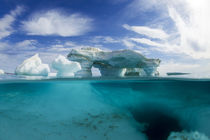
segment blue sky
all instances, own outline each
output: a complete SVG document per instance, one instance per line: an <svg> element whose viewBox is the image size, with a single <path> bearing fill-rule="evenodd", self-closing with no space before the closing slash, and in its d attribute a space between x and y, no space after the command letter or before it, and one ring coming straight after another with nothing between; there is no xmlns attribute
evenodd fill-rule
<svg viewBox="0 0 210 140"><path fill-rule="evenodd" d="M149 57L156 58L160 58L162 61L160 68L160 72L175 71L192 72L197 74L210 72L210 42L208 38L210 35L210 20L208 16L210 13L208 6L210 2L207 0L176 0L88 0L0 0L0 64L0 68L10 72L14 71L15 67L19 64L26 58L31 56L36 53L40 53L41 58L46 63L50 63L59 54L67 55L72 48L87 47L96 47L107 50L130 49L138 51Z"/></svg>

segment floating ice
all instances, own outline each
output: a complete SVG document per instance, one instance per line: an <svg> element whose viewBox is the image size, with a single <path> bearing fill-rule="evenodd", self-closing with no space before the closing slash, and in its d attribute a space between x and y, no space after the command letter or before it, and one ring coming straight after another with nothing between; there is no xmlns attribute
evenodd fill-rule
<svg viewBox="0 0 210 140"><path fill-rule="evenodd" d="M48 77L56 77L57 73L51 72L53 73L48 73Z"/></svg>
<svg viewBox="0 0 210 140"><path fill-rule="evenodd" d="M49 64L42 64L42 62L40 58L39 59L39 54L35 54L35 55L27 59L20 65L16 68L15 73L19 75L23 75L36 76L48 76L49 71L50 73L50 69L48 65Z"/></svg>
<svg viewBox="0 0 210 140"><path fill-rule="evenodd" d="M0 75L4 74L4 72L1 68L0 71Z"/></svg>
<svg viewBox="0 0 210 140"><path fill-rule="evenodd" d="M79 63L77 62L73 62L68 60L68 59L61 55L60 55L52 62L52 66L56 71L57 69L57 76L60 77L74 77L74 73L82 69L81 68L81 67Z"/></svg>
<svg viewBox="0 0 210 140"><path fill-rule="evenodd" d="M80 49L72 49L70 53L68 54L68 58L69 60L79 62L82 68L83 69L79 71L75 74L77 75L85 77L90 77L92 76L91 72L91 68L93 67L98 68L101 74L101 76L108 76L121 77L126 75L127 76L133 76L133 74L135 74L134 76L156 76L160 73L158 73L157 69L160 63L160 59L150 59L135 51L131 50L106 51L101 50L97 48L82 48Z"/></svg>
<svg viewBox="0 0 210 140"><path fill-rule="evenodd" d="M209 138L205 135L196 131L194 132L188 132L182 131L184 132L172 132L168 138L167 140L209 140Z"/></svg>

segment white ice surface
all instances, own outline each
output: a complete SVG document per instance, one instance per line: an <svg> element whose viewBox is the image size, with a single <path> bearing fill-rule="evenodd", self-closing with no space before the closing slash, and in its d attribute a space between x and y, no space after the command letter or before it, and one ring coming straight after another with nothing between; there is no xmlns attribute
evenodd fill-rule
<svg viewBox="0 0 210 140"><path fill-rule="evenodd" d="M25 60L24 61L23 63L16 68L15 73L19 75L23 75L36 76L48 76L48 74L50 71L49 65L47 64L43 64L41 58L40 60L39 54L35 54L35 55Z"/></svg>
<svg viewBox="0 0 210 140"><path fill-rule="evenodd" d="M0 71L0 75L4 74L4 72L1 68Z"/></svg>
<svg viewBox="0 0 210 140"><path fill-rule="evenodd" d="M61 55L60 55L52 62L52 66L57 72L57 77L74 77L74 73L82 69L81 68L81 67L79 63L77 62L69 61L68 59Z"/></svg>

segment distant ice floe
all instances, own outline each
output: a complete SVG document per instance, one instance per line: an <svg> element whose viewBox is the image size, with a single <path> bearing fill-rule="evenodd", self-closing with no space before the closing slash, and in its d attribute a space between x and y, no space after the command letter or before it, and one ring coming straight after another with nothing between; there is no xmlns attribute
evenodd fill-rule
<svg viewBox="0 0 210 140"><path fill-rule="evenodd" d="M168 138L167 140L210 140L206 135L198 132L197 131L193 132L188 132L185 131L181 132L172 132Z"/></svg>
<svg viewBox="0 0 210 140"><path fill-rule="evenodd" d="M0 75L3 75L4 73L4 72L1 68L0 70Z"/></svg>
<svg viewBox="0 0 210 140"><path fill-rule="evenodd" d="M50 73L50 69L48 64L43 64L41 58L40 60L39 54L35 54L35 55L27 59L20 65L16 68L15 72L17 75L21 75L36 76L48 76L48 73Z"/></svg>
<svg viewBox="0 0 210 140"><path fill-rule="evenodd" d="M52 69L53 67L56 71L57 69L57 77L74 77L75 72L79 71L80 69L81 71L81 67L79 63L78 62L74 62L69 60L65 57L61 55L59 55L52 63Z"/></svg>

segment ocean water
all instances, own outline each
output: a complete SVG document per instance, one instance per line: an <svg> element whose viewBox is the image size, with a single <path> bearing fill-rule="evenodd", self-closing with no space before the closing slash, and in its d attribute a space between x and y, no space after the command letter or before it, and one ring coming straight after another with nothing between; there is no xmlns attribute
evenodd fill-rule
<svg viewBox="0 0 210 140"><path fill-rule="evenodd" d="M0 140L167 140L167 137L173 132L180 132L184 131L189 132L197 131L210 137L210 80L206 79L163 78L141 79L136 78L124 79L61 79L33 80L7 79L0 80Z"/></svg>

